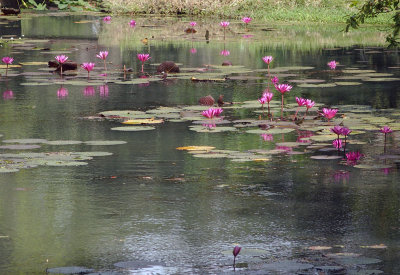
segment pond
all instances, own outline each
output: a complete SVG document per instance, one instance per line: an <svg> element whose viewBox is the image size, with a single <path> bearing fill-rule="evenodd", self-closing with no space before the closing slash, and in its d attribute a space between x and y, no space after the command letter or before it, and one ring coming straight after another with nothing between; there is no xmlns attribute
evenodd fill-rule
<svg viewBox="0 0 400 275"><path fill-rule="evenodd" d="M101 274L214 274L218 273L261 274L315 274L318 270L335 274L400 274L400 156L399 139L400 71L399 52L384 48L385 32L371 27L343 35L341 25L250 24L246 27L239 21L232 21L225 35L217 20L199 19L191 34L188 18L140 17L132 27L128 17L114 17L106 23L100 15L73 15L61 13L25 14L21 18L0 17L1 55L14 57L13 65L0 67L0 164L0 274L27 274L48 272L65 274L96 271ZM61 53L76 63L95 62L95 69L89 73L84 70L64 71L63 77L46 64ZM220 117L209 119L201 115L209 106L199 106L198 99L210 95L217 99L221 93L225 102ZM351 129L346 146L337 151L331 144L338 137L329 130L337 125ZM268 79L274 76L293 87L284 97L284 111L281 118L281 96ZM158 63L173 60L180 68L180 74L155 75ZM275 95L270 103L271 114L257 101L268 86ZM316 103L306 114L305 107L297 107L295 96L310 99ZM338 113L329 121L317 113L325 107L338 109ZM145 62L142 75L138 53L148 53L152 59ZM237 245L242 246L234 272L232 249ZM363 154L359 160L346 160L344 151ZM96 54L105 50L109 52L104 66ZM326 64L334 59L339 64L331 70ZM385 134L379 130L388 125L394 132ZM264 56L273 56L268 71ZM225 61L230 61L234 66L220 66Z"/></svg>

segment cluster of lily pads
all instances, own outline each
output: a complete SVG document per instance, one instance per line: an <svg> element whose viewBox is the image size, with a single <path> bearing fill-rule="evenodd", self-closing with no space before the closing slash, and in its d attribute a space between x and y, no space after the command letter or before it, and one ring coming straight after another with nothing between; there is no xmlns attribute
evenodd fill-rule
<svg viewBox="0 0 400 275"><path fill-rule="evenodd" d="M26 152L27 150L38 149L42 147L57 146L71 146L75 145L98 146L104 146L124 144L127 142L123 141L109 141L95 140L91 141L63 140L55 140L51 141L44 139L9 139L1 141L6 145L0 145L0 150L3 151L0 155L0 173L6 173L17 172L21 169L33 168L39 166L80 166L87 165L89 160L93 159L93 157L106 156L113 155L109 152L97 151L78 151L74 152L68 151ZM16 151L19 153L9 152L10 151Z"/></svg>

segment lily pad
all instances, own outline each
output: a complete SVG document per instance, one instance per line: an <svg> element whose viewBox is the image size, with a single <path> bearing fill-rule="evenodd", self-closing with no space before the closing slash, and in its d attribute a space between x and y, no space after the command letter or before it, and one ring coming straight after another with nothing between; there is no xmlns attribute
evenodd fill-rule
<svg viewBox="0 0 400 275"><path fill-rule="evenodd" d="M179 150L196 151L201 151L206 150L204 151L209 151L213 149L215 149L215 147L211 146L185 146L183 147L178 147L175 149Z"/></svg>
<svg viewBox="0 0 400 275"><path fill-rule="evenodd" d="M312 269L314 266L310 264L306 263L300 263L293 260L286 260L284 261L267 264L262 265L262 270L269 271L278 271L286 273L294 273L301 270L305 270Z"/></svg>
<svg viewBox="0 0 400 275"><path fill-rule="evenodd" d="M273 129L263 130L261 129L247 130L246 133L257 134L261 134L265 133L270 134L282 134L289 133L295 130L296 129L290 128L271 128Z"/></svg>
<svg viewBox="0 0 400 275"><path fill-rule="evenodd" d="M215 153L208 153L204 154L193 154L194 157L201 158L224 158L228 156L227 154Z"/></svg>
<svg viewBox="0 0 400 275"><path fill-rule="evenodd" d="M95 145L99 145L103 146L114 145L126 144L128 142L124 141L120 141L116 140L115 141L109 140L95 140L91 141L86 141L84 142L85 144L94 146Z"/></svg>
<svg viewBox="0 0 400 275"><path fill-rule="evenodd" d="M150 126L126 126L124 127L117 127L111 128L111 130L120 131L143 131L154 130L157 128Z"/></svg>
<svg viewBox="0 0 400 275"><path fill-rule="evenodd" d="M298 85L298 87L307 88L325 88L338 86L334 83L330 83L318 84L305 83L303 84Z"/></svg>
<svg viewBox="0 0 400 275"><path fill-rule="evenodd" d="M353 167L361 169L373 170L380 169L390 168L393 166L389 165L385 165L375 164L371 165L365 164L360 164L353 166Z"/></svg>
<svg viewBox="0 0 400 275"><path fill-rule="evenodd" d="M82 142L83 141L71 140L55 140L53 141L47 141L46 144L53 145L72 145L81 144Z"/></svg>
<svg viewBox="0 0 400 275"><path fill-rule="evenodd" d="M335 82L336 85L341 86L353 86L360 85L363 83L359 82Z"/></svg>
<svg viewBox="0 0 400 275"><path fill-rule="evenodd" d="M344 158L342 156L338 156L326 155L316 155L318 156L313 156L309 157L312 159L319 160L332 160Z"/></svg>
<svg viewBox="0 0 400 275"><path fill-rule="evenodd" d="M12 143L29 144L41 143L45 143L49 142L45 139L11 139L7 140L3 140L3 142L8 143Z"/></svg>
<svg viewBox="0 0 400 275"><path fill-rule="evenodd" d="M17 150L25 150L36 149L41 147L40 145L26 144L19 144L17 145L6 145L0 146L0 149L4 149Z"/></svg>
<svg viewBox="0 0 400 275"><path fill-rule="evenodd" d="M400 78L393 78L395 77L391 78L387 77L388 78L369 78L363 79L363 81L372 82L387 82L396 81L400 81Z"/></svg>
<svg viewBox="0 0 400 275"><path fill-rule="evenodd" d="M364 265L380 263L381 261L380 259L372 258L370 258L361 256L359 257L349 257L337 258L336 261L342 264L347 265Z"/></svg>

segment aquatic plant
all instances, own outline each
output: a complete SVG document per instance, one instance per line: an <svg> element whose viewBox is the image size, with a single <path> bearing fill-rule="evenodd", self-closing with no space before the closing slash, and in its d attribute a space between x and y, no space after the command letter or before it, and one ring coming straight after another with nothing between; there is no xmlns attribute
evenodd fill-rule
<svg viewBox="0 0 400 275"><path fill-rule="evenodd" d="M223 111L223 109L221 108L209 108L209 109L202 112L202 115L207 118L208 118L212 119L210 118L218 117Z"/></svg>
<svg viewBox="0 0 400 275"><path fill-rule="evenodd" d="M12 90L5 90L7 91L3 92L3 96L2 94L4 100L14 99L12 98L14 98L14 94Z"/></svg>
<svg viewBox="0 0 400 275"><path fill-rule="evenodd" d="M197 24L197 22L193 21L189 23L191 27L195 27Z"/></svg>
<svg viewBox="0 0 400 275"><path fill-rule="evenodd" d="M322 115L329 120L328 121L328 122L335 116L338 110L339 109L335 109L323 108L322 111Z"/></svg>
<svg viewBox="0 0 400 275"><path fill-rule="evenodd" d="M89 75L90 71L92 71L95 65L96 64L92 63L88 62L90 63L84 63L80 65L81 67L81 68L85 69L88 73L88 77L89 79Z"/></svg>
<svg viewBox="0 0 400 275"><path fill-rule="evenodd" d="M249 24L252 20L252 18L248 17L244 17L241 19L243 23L244 22L246 25Z"/></svg>
<svg viewBox="0 0 400 275"><path fill-rule="evenodd" d="M55 57L56 61L59 63L60 67L60 74L62 77L63 68L62 64L64 64L68 59L68 57L64 55L59 55Z"/></svg>
<svg viewBox="0 0 400 275"><path fill-rule="evenodd" d="M294 120L296 120L298 112L299 112L300 107L305 106L306 106L306 99L297 97L295 97L296 101L298 105L298 107L294 116Z"/></svg>
<svg viewBox="0 0 400 275"><path fill-rule="evenodd" d="M336 68L337 64L338 63L334 60L331 61L327 63L329 64L326 65L328 65L330 69L334 70Z"/></svg>
<svg viewBox="0 0 400 275"><path fill-rule="evenodd" d="M284 94L288 92L292 89L292 86L287 84L276 84L275 87L281 94L282 98L281 99L281 118L283 118L283 112L284 98Z"/></svg>
<svg viewBox="0 0 400 275"><path fill-rule="evenodd" d="M230 22L226 21L221 21L220 24L223 28L224 32L224 39L225 41L226 28L229 26Z"/></svg>
<svg viewBox="0 0 400 275"><path fill-rule="evenodd" d="M107 71L106 66L106 61L105 61L108 55L108 51L100 51L99 54L96 55L96 57L103 60L104 64L104 70Z"/></svg>
<svg viewBox="0 0 400 275"><path fill-rule="evenodd" d="M350 152L345 154L346 156L348 166L349 165L353 166L357 164L357 160L358 162L364 155L362 154L358 151L354 152Z"/></svg>
<svg viewBox="0 0 400 275"><path fill-rule="evenodd" d="M225 50L225 49L221 51L220 54L221 55L225 56L229 56L230 55L230 51L229 50Z"/></svg>
<svg viewBox="0 0 400 275"><path fill-rule="evenodd" d="M111 16L105 16L103 19L104 22L109 23L111 20Z"/></svg>
<svg viewBox="0 0 400 275"><path fill-rule="evenodd" d="M131 27L135 27L136 25L136 21L134 20L130 20L129 26L130 24Z"/></svg>
<svg viewBox="0 0 400 275"><path fill-rule="evenodd" d="M10 66L14 60L14 58L10 57L3 57L2 60L2 62L6 64L6 76L7 76L9 64Z"/></svg>
<svg viewBox="0 0 400 275"><path fill-rule="evenodd" d="M379 130L381 131L379 132L384 133L384 153L386 153L386 146L387 138L387 134L392 133L393 131L389 126L385 126Z"/></svg>
<svg viewBox="0 0 400 275"><path fill-rule="evenodd" d="M342 134L345 138L344 143L344 154L346 154L347 137L352 131L351 129L350 131L350 129L346 127L342 127L341 132L341 136Z"/></svg>
<svg viewBox="0 0 400 275"><path fill-rule="evenodd" d="M342 140L338 138L339 139L335 139L332 143L333 146L337 149L338 149L339 152L340 148L342 148L343 144L342 145Z"/></svg>
<svg viewBox="0 0 400 275"><path fill-rule="evenodd" d="M271 80L272 84L276 85L277 84L279 83L279 78L276 76L274 76Z"/></svg>
<svg viewBox="0 0 400 275"><path fill-rule="evenodd" d="M241 247L239 246L235 246L232 253L233 253L234 259L233 266L235 270L236 264L236 258L240 252L241 251Z"/></svg>
<svg viewBox="0 0 400 275"><path fill-rule="evenodd" d="M265 56L261 59L268 65L273 61L273 57L271 56Z"/></svg>
<svg viewBox="0 0 400 275"><path fill-rule="evenodd" d="M150 54L137 54L137 57L142 63L141 71L143 74L144 70L144 62L150 59L151 59Z"/></svg>

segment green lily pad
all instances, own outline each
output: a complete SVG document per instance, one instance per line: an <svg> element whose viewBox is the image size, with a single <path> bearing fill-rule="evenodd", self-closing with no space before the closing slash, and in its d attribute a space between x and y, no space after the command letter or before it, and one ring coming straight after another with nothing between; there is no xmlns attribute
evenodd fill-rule
<svg viewBox="0 0 400 275"><path fill-rule="evenodd" d="M390 77L394 75L391 73L378 73L374 72L376 73L368 73L360 74L357 76L364 77Z"/></svg>
<svg viewBox="0 0 400 275"><path fill-rule="evenodd" d="M395 77L391 78L387 77L388 78L369 78L363 79L363 81L372 82L387 82L396 81L400 81L400 78L393 78Z"/></svg>
<svg viewBox="0 0 400 275"><path fill-rule="evenodd" d="M0 149L19 150L25 150L36 149L41 147L40 145L28 144L14 144L12 145L6 145L0 146Z"/></svg>
<svg viewBox="0 0 400 275"><path fill-rule="evenodd" d="M150 126L126 126L124 127L117 127L111 128L111 130L120 131L143 131L154 130L157 128Z"/></svg>
<svg viewBox="0 0 400 275"><path fill-rule="evenodd" d="M341 159L344 157L340 156L326 155L319 155L315 156L311 156L310 158L312 159L319 160L330 160Z"/></svg>
<svg viewBox="0 0 400 275"><path fill-rule="evenodd" d="M154 114L162 114L175 113L179 113L183 110L179 108L167 107L161 107L159 108L145 111L147 112L145 113Z"/></svg>
<svg viewBox="0 0 400 275"><path fill-rule="evenodd" d="M298 87L305 88L325 88L338 86L334 83L330 83L316 84L305 83L303 84L298 85Z"/></svg>
<svg viewBox="0 0 400 275"><path fill-rule="evenodd" d="M284 261L266 264L261 265L262 270L269 271L277 271L282 272L286 274L288 273L292 274L298 272L296 271L312 269L314 266L310 264L306 263L300 263L293 260L286 260Z"/></svg>
<svg viewBox="0 0 400 275"><path fill-rule="evenodd" d="M204 133L214 133L232 131L236 131L238 130L234 127L226 127L218 126L210 128L202 126L198 125L200 126L190 126L189 129L193 131Z"/></svg>
<svg viewBox="0 0 400 275"><path fill-rule="evenodd" d="M72 145L81 144L82 142L83 141L69 140L55 140L53 141L47 141L46 144L53 145Z"/></svg>
<svg viewBox="0 0 400 275"><path fill-rule="evenodd" d="M363 83L359 82L335 82L336 85L341 86L353 86L360 85Z"/></svg>
<svg viewBox="0 0 400 275"><path fill-rule="evenodd" d="M307 143L293 142L279 142L281 143L276 143L276 146L294 147L297 147L303 145L301 146L308 145Z"/></svg>
<svg viewBox="0 0 400 275"><path fill-rule="evenodd" d="M12 168L0 167L0 173L10 173L17 172L20 170L18 169Z"/></svg>
<svg viewBox="0 0 400 275"><path fill-rule="evenodd" d="M79 166L88 165L88 163L87 162L75 161L66 161L48 160L42 160L41 163L41 165L52 166Z"/></svg>
<svg viewBox="0 0 400 275"><path fill-rule="evenodd" d="M3 142L8 143L12 143L29 144L41 143L45 143L49 142L45 139L11 139L7 140L3 140Z"/></svg>
<svg viewBox="0 0 400 275"><path fill-rule="evenodd" d="M384 165L376 164L372 165L364 164L360 164L353 166L353 167L361 169L365 169L370 170L381 169L390 168L393 166L389 165Z"/></svg>
<svg viewBox="0 0 400 275"><path fill-rule="evenodd" d="M95 145L104 145L102 146L107 145L105 146L112 145L116 145L125 144L128 142L124 141L115 141L99 140L94 140L92 141L86 141L84 142L85 144L94 146Z"/></svg>
<svg viewBox="0 0 400 275"><path fill-rule="evenodd" d="M144 112L140 111L129 110L125 110L119 111L120 110L116 110L114 111L105 111L98 114L102 115L108 117L108 116L123 117L128 117L139 116L143 115L145 116L149 115Z"/></svg>
<svg viewBox="0 0 400 275"><path fill-rule="evenodd" d="M265 133L272 134L282 134L289 133L295 130L296 129L290 128L274 128L266 130L259 129L247 130L246 133L257 134L261 134Z"/></svg>
<svg viewBox="0 0 400 275"><path fill-rule="evenodd" d="M377 72L373 70L369 70L355 69L349 69L345 70L342 70L343 73L357 74L368 73L373 73Z"/></svg>
<svg viewBox="0 0 400 275"><path fill-rule="evenodd" d="M370 258L361 256L359 257L347 257L335 259L340 263L346 265L364 265L380 263L381 261L380 259L372 258Z"/></svg>

